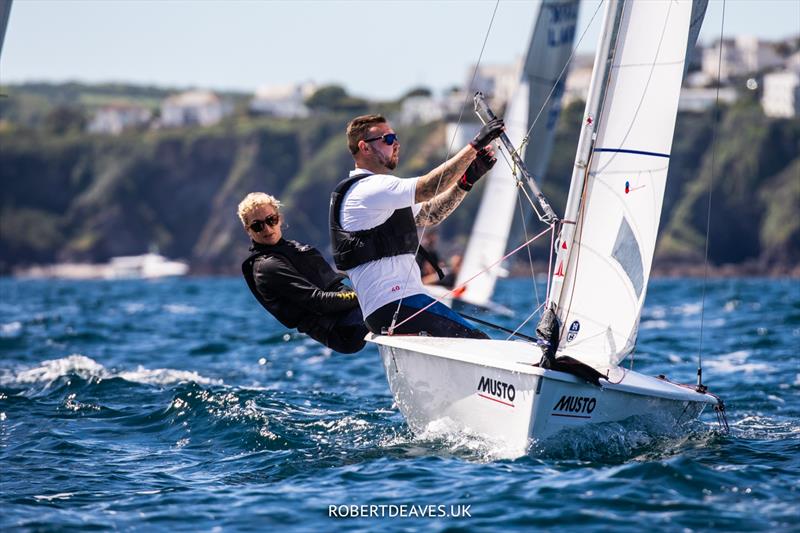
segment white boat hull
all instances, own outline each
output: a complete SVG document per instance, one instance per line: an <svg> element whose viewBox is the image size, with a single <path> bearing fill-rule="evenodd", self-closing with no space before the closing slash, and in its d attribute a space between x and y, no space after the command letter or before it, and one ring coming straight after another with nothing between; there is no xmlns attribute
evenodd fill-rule
<svg viewBox="0 0 800 533"><path fill-rule="evenodd" d="M533 441L543 441L563 431L588 425L623 421L634 417L673 428L696 418L706 406L717 404L716 398L664 380L618 369L611 373L611 381L600 379L601 386L596 386L570 374L535 367L541 356L541 350L533 344L509 341L437 338L410 336L369 336L368 340L378 345L390 387L397 405L413 432L420 433L437 428L483 436L492 441L501 443L511 456L525 455Z"/></svg>

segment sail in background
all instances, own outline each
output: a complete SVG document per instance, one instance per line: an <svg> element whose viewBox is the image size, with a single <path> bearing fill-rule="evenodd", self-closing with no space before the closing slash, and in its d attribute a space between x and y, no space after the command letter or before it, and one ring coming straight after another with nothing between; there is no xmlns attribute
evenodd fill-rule
<svg viewBox="0 0 800 533"><path fill-rule="evenodd" d="M692 5L691 0L653 0L646 2L625 2L619 19L615 50L597 128L597 134L573 242L561 246L572 246L568 265L557 264L554 289L562 283L558 303L558 314L563 329L558 351L599 368L615 365L633 350L648 283L661 213L684 66Z"/></svg>
<svg viewBox="0 0 800 533"><path fill-rule="evenodd" d="M519 150L531 124L547 101L529 137L530 141L524 149L524 160L528 169L536 179L540 180L548 164L554 140L556 123L560 112L564 78L552 90L572 52L578 11L578 0L544 0L537 15L519 85L504 115L507 136ZM496 262L505 255L509 235L517 201L516 185L509 167L498 153L499 161L486 177L482 200L469 241L462 266L456 281L458 286ZM498 272L496 268L469 282L460 298L469 303L486 306L492 296Z"/></svg>

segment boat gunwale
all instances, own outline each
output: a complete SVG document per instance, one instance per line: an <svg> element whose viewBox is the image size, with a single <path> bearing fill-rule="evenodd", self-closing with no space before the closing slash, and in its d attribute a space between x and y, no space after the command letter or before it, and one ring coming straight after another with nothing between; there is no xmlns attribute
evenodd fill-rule
<svg viewBox="0 0 800 533"><path fill-rule="evenodd" d="M514 373L531 375L553 380L575 384L588 384L585 380L571 374L564 372L540 368L532 363L520 361L513 363L505 361L490 362L479 356L464 355L441 349L435 346L427 346L415 341L430 337L410 335L376 335L371 333L366 336L367 341L384 347L401 349L423 355L427 355L488 368L504 370ZM646 380L655 380L672 390L650 389L620 382L615 382L602 378L598 389L626 393L653 398L711 404L716 404L720 401L711 394L699 392L677 383L622 368L623 378L630 374ZM511 343L516 341L469 339L484 342ZM412 347L407 344L406 340L411 340Z"/></svg>

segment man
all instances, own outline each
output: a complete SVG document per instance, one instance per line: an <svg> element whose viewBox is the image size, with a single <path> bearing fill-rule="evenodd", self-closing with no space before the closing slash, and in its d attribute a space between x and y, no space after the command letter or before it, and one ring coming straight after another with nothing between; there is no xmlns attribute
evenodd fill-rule
<svg viewBox="0 0 800 533"><path fill-rule="evenodd" d="M367 332L355 293L342 283L344 276L335 272L313 247L283 239L281 225L283 218L279 210L282 204L274 197L264 193L250 193L238 205L238 215L252 242L251 254L242 265L242 271L249 288L261 305L286 327L294 328L336 351L343 353L355 353L364 347Z"/></svg>
<svg viewBox="0 0 800 533"><path fill-rule="evenodd" d="M497 162L490 144L505 129L502 120L497 119L486 124L471 142L453 157L427 174L415 178L401 179L389 173L397 166L399 155L399 139L389 123L380 115L367 115L354 118L347 127L348 146L355 162L355 168L347 179L338 184L331 197L330 223L335 263L340 270L346 270L357 292L367 327L374 333L426 333L434 336L488 338L440 302L420 311L434 301L425 291L414 255L419 245L415 226L432 226L441 222L458 206L477 180Z"/></svg>

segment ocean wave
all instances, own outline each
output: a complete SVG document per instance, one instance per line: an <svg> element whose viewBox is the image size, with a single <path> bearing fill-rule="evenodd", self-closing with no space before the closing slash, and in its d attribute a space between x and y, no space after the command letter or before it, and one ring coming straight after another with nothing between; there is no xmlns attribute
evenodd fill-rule
<svg viewBox="0 0 800 533"><path fill-rule="evenodd" d="M167 304L163 306L163 309L169 313L181 315L182 314L195 314L199 312L198 308L193 306L182 304Z"/></svg>
<svg viewBox="0 0 800 533"><path fill-rule="evenodd" d="M224 382L220 379L207 378L194 371L190 371L171 369L148 369L140 365L134 370L115 372L110 371L94 360L84 355L78 354L73 354L63 358L44 361L37 366L16 372L6 371L5 375L0 376L0 384L6 385L43 383L48 384L68 375L76 375L86 380L96 380L120 378L130 382L158 385L164 385L181 382L191 382L208 385L219 385Z"/></svg>
<svg viewBox="0 0 800 533"><path fill-rule="evenodd" d="M730 353L721 355L714 358L705 358L703 363L705 367L716 372L725 374L734 373L744 373L751 374L757 372L768 372L772 370L771 366L765 363L748 363L746 362L751 354L748 350L741 350Z"/></svg>
<svg viewBox="0 0 800 533"><path fill-rule="evenodd" d="M22 329L22 323L18 321L12 321L14 322L7 323L0 325L0 338L8 338L17 337L21 335Z"/></svg>

